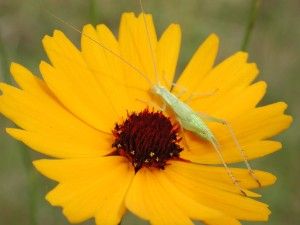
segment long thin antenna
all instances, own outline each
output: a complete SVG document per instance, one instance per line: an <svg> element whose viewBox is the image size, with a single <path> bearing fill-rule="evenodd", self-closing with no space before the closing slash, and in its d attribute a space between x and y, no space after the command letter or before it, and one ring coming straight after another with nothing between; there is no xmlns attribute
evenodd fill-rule
<svg viewBox="0 0 300 225"><path fill-rule="evenodd" d="M151 53L151 56L153 65L156 78L156 81L159 85L159 81L158 72L156 58L155 59L153 48L151 44L150 34L147 23L145 15L145 12L143 7L142 0L139 0L139 2L142 13L143 20L144 22L147 35L148 43Z"/></svg>
<svg viewBox="0 0 300 225"><path fill-rule="evenodd" d="M152 86L152 83L148 77L136 67L130 63L125 59L121 56L110 49L100 42L83 33L71 23L65 21L59 17L47 10L45 10L48 14L63 24L64 24L92 41L97 44L105 50L111 54L115 56L121 61L127 65L135 71L145 79L146 79L148 83Z"/></svg>

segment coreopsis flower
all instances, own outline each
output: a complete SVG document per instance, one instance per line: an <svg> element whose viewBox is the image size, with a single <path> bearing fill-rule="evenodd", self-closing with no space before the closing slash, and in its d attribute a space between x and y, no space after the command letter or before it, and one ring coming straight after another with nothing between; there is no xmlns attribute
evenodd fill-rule
<svg viewBox="0 0 300 225"><path fill-rule="evenodd" d="M230 168L243 191L248 196L243 196L220 164L220 159L209 142L181 128L171 109L161 111L156 97L150 92L151 86L147 79L154 84L159 80L162 85L177 95L181 86L186 90L179 95L196 112L200 112L229 121L241 146L244 150L249 160L267 155L281 148L281 143L268 139L287 128L291 122L291 117L283 114L287 104L281 102L259 107L257 105L266 92L266 82L253 82L259 72L255 63L247 63L247 53L239 52L226 59L218 65L214 66L219 40L215 34L210 35L198 49L180 76L174 88L172 88L180 46L181 34L179 25L171 24L158 40L151 16L145 15L148 26L148 33L142 16L135 17L133 13L123 13L118 40L104 24L96 26L86 25L83 29L80 51L73 45L61 31L55 31L53 35L44 37L43 44L51 63L40 62L41 80L24 67L14 62L11 66L11 72L19 87L1 83L0 112L15 123L20 128L8 128L6 132L16 139L21 141L36 151L52 158L32 162L37 170L45 176L58 182L57 186L47 194L46 199L54 206L62 207L64 214L71 223L78 223L94 217L97 224L118 224L127 210L155 225L171 224L188 225L198 220L210 225L234 225L244 221L267 221L270 213L268 205L257 200L260 195L250 190L259 186L246 169ZM243 161L230 133L224 125L212 122L207 123L218 141L226 163L231 163ZM261 171L254 171L261 186L272 185L275 181L276 177L269 173ZM152 62L154 58L157 63L156 73ZM213 94L200 97L201 92ZM147 78L141 76L141 71Z"/></svg>

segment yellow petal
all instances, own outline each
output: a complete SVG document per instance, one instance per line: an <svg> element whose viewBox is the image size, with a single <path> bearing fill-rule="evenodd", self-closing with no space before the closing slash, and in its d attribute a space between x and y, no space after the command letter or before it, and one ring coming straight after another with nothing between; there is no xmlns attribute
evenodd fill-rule
<svg viewBox="0 0 300 225"><path fill-rule="evenodd" d="M50 98L52 94L43 81L39 79L39 78L35 76L26 68L21 65L16 63L12 63L10 67L10 71L14 79L22 89L31 94L36 95L40 95L41 93L45 95L49 95Z"/></svg>
<svg viewBox="0 0 300 225"><path fill-rule="evenodd" d="M256 141L241 145L246 154L249 160L259 158L272 153L281 149L282 147L281 142L271 141ZM220 164L220 159L214 150L208 149L203 146L198 145L190 146L190 151L185 151L182 153L182 157L191 161L206 164ZM241 152L237 149L235 145L230 144L226 145L222 145L221 148L222 153L226 162L230 163L240 162L244 160L241 156ZM203 147L203 149L199 148Z"/></svg>
<svg viewBox="0 0 300 225"><path fill-rule="evenodd" d="M178 57L180 49L181 37L181 33L180 26L176 24L171 24L164 32L158 43L157 48L157 58L160 76L159 78L162 85L168 89L170 89L171 85L174 81L174 77L177 64Z"/></svg>
<svg viewBox="0 0 300 225"><path fill-rule="evenodd" d="M35 132L20 130L22 129L14 129L10 128L6 129L7 133L16 139L24 143L31 148L41 153L45 154L49 156L60 158L76 158L97 157L109 154L112 150L111 146L112 140L112 136L110 135L99 134L95 135L88 135L79 131L77 134L73 130L64 134L54 133Z"/></svg>
<svg viewBox="0 0 300 225"><path fill-rule="evenodd" d="M186 196L167 180L166 176L162 170L142 168L135 176L126 198L126 205L132 212L146 220L150 220L151 224L155 224L159 225L164 224L166 225L171 224L193 224L189 218L198 219L212 218L221 215L221 213L208 207L196 203L193 199Z"/></svg>
<svg viewBox="0 0 300 225"><path fill-rule="evenodd" d="M54 30L53 35L53 37L47 35L43 38L42 42L47 55L51 62L54 67L59 68L66 68L71 64L75 66L85 68L87 67L80 53L80 52L73 44L64 34L64 33L58 30Z"/></svg>
<svg viewBox="0 0 300 225"><path fill-rule="evenodd" d="M12 120L18 125L23 128L28 130L43 131L55 131L55 129L59 130L64 129L62 130L66 131L72 127L81 126L79 127L84 127L84 124L80 123L80 121L73 117L70 113L60 106L58 102L53 99L48 95L42 91L39 91L40 95L33 96L27 92L23 91L11 86L1 83L0 87L3 94L0 98L1 103L0 106L0 111L6 116Z"/></svg>
<svg viewBox="0 0 300 225"><path fill-rule="evenodd" d="M231 217L229 217L223 216L225 217L215 218L204 221L204 224L209 225L241 225L241 223L237 220Z"/></svg>
<svg viewBox="0 0 300 225"><path fill-rule="evenodd" d="M99 86L103 89L107 97L111 103L115 111L117 111L118 115L121 115L125 117L128 109L128 106L132 104L128 97L127 90L124 84L124 76L122 68L123 61L117 56L120 56L119 45L117 41L109 29L104 25L102 24L97 26L97 32L92 25L85 25L83 29L83 33L81 41L82 50L82 54L87 64L94 75L95 76Z"/></svg>
<svg viewBox="0 0 300 225"><path fill-rule="evenodd" d="M194 220L202 220L208 218L213 218L221 216L223 216L223 213L221 211L215 210L210 207L197 203L194 198L189 198L186 194L177 189L175 184L168 178L168 172L164 171L162 171L159 176L155 175L154 180L157 179L157 183L158 183L162 186L164 190L167 190L174 201L174 203L178 205L184 213Z"/></svg>
<svg viewBox="0 0 300 225"><path fill-rule="evenodd" d="M230 123L240 144L247 154L249 159L260 157L273 152L281 148L281 144L276 142L260 141L266 139L267 139L281 132L289 127L292 121L291 117L283 114L287 104L280 102L252 109L239 116L227 121ZM220 162L214 149L210 143L188 132L184 135L189 146L188 149L191 151L186 151L182 153L182 157L200 163L218 163ZM228 162L234 162L243 161L241 156L239 161L238 156L240 152L234 143L234 140L227 127L218 123L208 123L208 125L219 142L221 150L224 155L225 160Z"/></svg>
<svg viewBox="0 0 300 225"><path fill-rule="evenodd" d="M239 193L234 186L231 180L223 166L218 167L212 166L205 166L191 163L187 163L172 161L171 165L168 168L168 172L173 171L177 174L195 181L200 181L205 183L205 179L207 182L211 182L209 186L222 189L220 185L225 185L224 188L226 188L226 184L230 186L232 190L225 190L236 193L240 194ZM241 186L246 189L257 188L257 184L249 174L247 169L231 168L233 173L239 181ZM261 183L262 186L266 186L271 185L276 181L276 177L268 172L260 171L256 170L256 174Z"/></svg>
<svg viewBox="0 0 300 225"><path fill-rule="evenodd" d="M212 95L207 97L197 98L196 97L194 101L190 101L190 105L195 111L200 112L216 117L223 118L229 120L233 119L239 116L256 107L256 106L265 94L266 90L266 83L261 81L251 85L245 88L245 87L241 85L237 85L236 87L232 87L231 89L226 91L226 93L220 94L217 88L215 93L211 92Z"/></svg>
<svg viewBox="0 0 300 225"><path fill-rule="evenodd" d="M233 186L233 183L231 179L229 179L228 175L224 169L216 168L220 169L221 173L217 173L217 175L215 175L216 171L213 171L213 176L212 178L208 178L203 175L201 173L205 172L203 171L200 172L201 175L198 177L196 181L202 184L204 184L208 187L212 189L216 189L236 194L240 195L241 193L239 189L237 187ZM181 178L180 174L184 174L184 176L188 178L193 179L189 174L190 171L185 170L181 172L178 173L175 168L175 170L171 168L170 170L173 172L168 171L168 174L173 173L173 176L178 176L178 178ZM249 197L253 197L257 198L262 196L261 195L254 192L247 190L243 185L243 190L245 194ZM217 180L218 176L219 177L223 178L223 180ZM255 187L257 187L257 186L256 182L255 184L251 184ZM226 177L222 177L222 174L228 176ZM241 177L240 175L239 178Z"/></svg>
<svg viewBox="0 0 300 225"><path fill-rule="evenodd" d="M237 90L240 88L235 88L235 90L229 91L229 93L224 98L220 99L219 106L212 110L215 111L214 116L224 118L228 120L231 120L239 116L256 107L265 94L266 92L266 83L262 81L260 81L249 86L241 91Z"/></svg>
<svg viewBox="0 0 300 225"><path fill-rule="evenodd" d="M91 71L88 68L80 53L64 35L64 34L59 31L55 31L53 37L46 36L43 40L43 43L46 51L53 64L53 67L43 61L40 66L40 70L46 83L51 90L63 104L67 108L73 113L91 126L107 132L112 129L112 125L107 121L117 121L118 116L101 87L99 86L95 77Z"/></svg>
<svg viewBox="0 0 300 225"><path fill-rule="evenodd" d="M103 177L105 175L101 172L107 172L112 167L119 165L123 165L126 161L124 157L96 157L98 158L73 159L69 159L47 160L48 159L37 160L33 163L37 170L45 176L56 181L61 182L68 180L72 180L76 181L76 180L93 178L99 176L96 174L101 173ZM81 169L76 169L74 174L74 168L76 168L81 165Z"/></svg>
<svg viewBox="0 0 300 225"><path fill-rule="evenodd" d="M18 89L4 84L0 84L3 94L0 98L0 111L9 118L26 131L15 129L7 129L8 133L18 140L22 141L29 146L38 151L45 154L56 157L84 157L105 154L111 151L111 135L102 133L88 126L70 113L55 99L50 91L44 83L25 68L20 65L13 63L11 66L11 71L15 79L24 91Z"/></svg>
<svg viewBox="0 0 300 225"><path fill-rule="evenodd" d="M92 217L96 217L97 224L102 224L115 225L119 223L125 211L124 203L123 199L134 174L133 168L129 165L127 160L122 157L104 157L104 158L60 160L40 160L33 162L38 171L50 178L59 181L59 185L47 194L46 198L53 206L61 206L66 217L73 223L79 223Z"/></svg>
<svg viewBox="0 0 300 225"><path fill-rule="evenodd" d="M217 35L211 34L200 46L187 66L182 74L179 78L176 84L178 87L174 90L185 88L187 92L182 96L183 99L187 98L190 94L194 92L196 87L200 84L206 75L212 68L218 51L219 43L219 39Z"/></svg>
<svg viewBox="0 0 300 225"><path fill-rule="evenodd" d="M286 103L280 102L275 103L261 107L256 108L232 120L231 123L234 130L238 139L242 143L249 142L255 140L267 139L281 132L289 127L292 121L292 117L284 114L284 112L287 107ZM228 132L222 132L225 127L218 126L219 130L215 129L215 133L218 134L218 139L222 142L230 141L232 139Z"/></svg>
<svg viewBox="0 0 300 225"><path fill-rule="evenodd" d="M226 191L218 188L207 185L204 180L201 180L201 177L206 177L207 180L214 180L220 182L224 180L227 175L227 181L231 181L228 177L224 168L218 168L206 166L201 166L180 162L173 162L166 170L167 176L176 186L181 191L199 203L223 212L229 216L237 219L246 220L254 220L263 221L267 220L270 213L267 205L244 196ZM249 180L249 174L244 169L244 176L241 169L232 169L233 173L241 183L242 187L252 186L254 181ZM260 180L264 183L264 179L272 176L265 173L257 171L257 174L260 174ZM232 189L236 188L232 183ZM248 177L244 177L246 173Z"/></svg>
<svg viewBox="0 0 300 225"><path fill-rule="evenodd" d="M234 81L238 81L242 82L246 77L243 79L239 76L241 72L247 72L249 68L250 69L255 69L254 65L249 65L246 61L248 57L247 53L242 52L238 52L231 56L226 59L214 68L211 70L209 72L200 83L198 83L196 87L198 87L193 91L200 92L208 89L209 90L213 88L218 88L218 93L222 89L229 88L230 84L234 82ZM257 68L256 71L257 73Z"/></svg>
<svg viewBox="0 0 300 225"><path fill-rule="evenodd" d="M239 52L228 58L221 63L213 69L207 75L197 86L192 94L196 95L199 94L212 93L207 97L199 98L197 103L192 106L197 111L201 111L207 114L213 114L218 117L217 111L223 108L228 108L227 104L231 102L235 98L241 94L244 90L255 78L258 74L258 70L256 64L252 63L250 64L246 62L247 58L247 53Z"/></svg>
<svg viewBox="0 0 300 225"><path fill-rule="evenodd" d="M124 69L126 86L130 88L130 95L132 99L137 100L137 99L147 103L150 102L150 97L147 92L152 85L155 81L155 75L154 66L152 58L153 55L155 61L157 62L155 51L157 44L157 39L155 30L151 15L145 14L148 32L147 31L144 22L142 13L138 18L132 13L125 13L122 15L119 33L119 40L121 55L132 67L125 63L123 65L123 69ZM141 108L145 108L145 103L137 101ZM149 39L151 43L151 49L149 43ZM131 68L134 67L135 69Z"/></svg>

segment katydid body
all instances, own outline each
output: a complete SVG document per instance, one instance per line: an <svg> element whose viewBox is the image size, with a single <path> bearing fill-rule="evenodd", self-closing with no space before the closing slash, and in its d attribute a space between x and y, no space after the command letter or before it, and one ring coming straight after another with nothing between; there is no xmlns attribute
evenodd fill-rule
<svg viewBox="0 0 300 225"><path fill-rule="evenodd" d="M214 135L205 123L199 116L199 114L194 111L191 107L182 101L168 90L164 87L160 85L153 85L151 91L157 95L162 99L164 103L168 105L176 115L178 121L182 127L184 129L192 132L201 138L202 138L208 141L213 142L215 139Z"/></svg>
<svg viewBox="0 0 300 225"><path fill-rule="evenodd" d="M219 143L212 132L203 120L206 119L226 125L226 121L208 116L205 116L205 118L202 118L200 113L195 112L191 107L182 101L176 96L164 87L158 84L154 84L151 89L151 92L159 96L168 107L175 113L177 120L180 124L181 128L189 131L196 135L200 138L204 139L211 143L218 155L227 172L228 176L230 177L232 181L239 190L243 195L247 196L239 184L238 180L235 177L232 172L227 165L222 153L220 150L220 146ZM251 173L255 180L260 184L258 180L253 173ZM238 146L240 145L235 141ZM246 161L248 166L248 162Z"/></svg>

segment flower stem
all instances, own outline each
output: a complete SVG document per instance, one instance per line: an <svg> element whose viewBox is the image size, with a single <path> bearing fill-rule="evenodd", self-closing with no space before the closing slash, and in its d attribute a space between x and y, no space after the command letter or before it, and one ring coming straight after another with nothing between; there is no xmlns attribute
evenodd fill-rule
<svg viewBox="0 0 300 225"><path fill-rule="evenodd" d="M26 173L28 179L27 188L27 192L29 208L29 220L31 225L36 225L38 224L36 218L36 208L37 188L37 177L34 170L33 171L31 160L32 162L30 151L23 146L22 145L20 150L21 154Z"/></svg>
<svg viewBox="0 0 300 225"><path fill-rule="evenodd" d="M99 16L98 11L97 0L89 0L89 17L90 21L94 24L92 25L96 25L98 22Z"/></svg>
<svg viewBox="0 0 300 225"><path fill-rule="evenodd" d="M258 12L261 2L261 0L252 0L251 4L251 8L249 17L247 26L245 32L241 47L241 50L246 51L244 50L248 50L247 49L252 32L255 24Z"/></svg>

